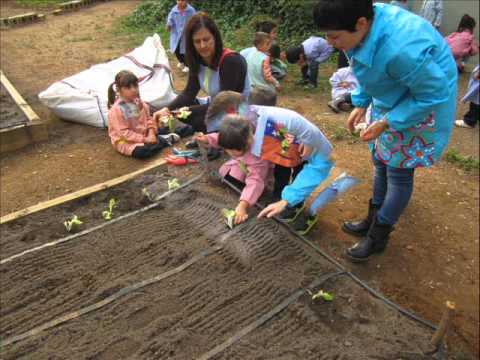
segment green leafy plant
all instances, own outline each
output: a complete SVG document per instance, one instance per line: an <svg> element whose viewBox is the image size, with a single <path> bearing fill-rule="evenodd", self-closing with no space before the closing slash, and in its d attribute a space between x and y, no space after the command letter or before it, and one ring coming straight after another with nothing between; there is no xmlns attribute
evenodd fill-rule
<svg viewBox="0 0 480 360"><path fill-rule="evenodd" d="M179 183L178 179L175 178L167 181L168 186L168 190L172 190L176 189L180 187L180 183Z"/></svg>
<svg viewBox="0 0 480 360"><path fill-rule="evenodd" d="M235 217L236 214L234 210L230 209L222 209L222 215L224 216L227 226L231 229L233 229L234 225L234 221Z"/></svg>
<svg viewBox="0 0 480 360"><path fill-rule="evenodd" d="M317 293L313 294L312 292L308 291L308 292L312 297L312 301L313 301L320 298L324 300L325 301L333 301L334 297L333 295L329 293L322 290L319 290Z"/></svg>
<svg viewBox="0 0 480 360"><path fill-rule="evenodd" d="M113 210L116 206L117 207L118 202L113 198L112 197L109 201L108 210L103 211L102 214L103 218L108 221L109 220L111 220L113 216Z"/></svg>
<svg viewBox="0 0 480 360"><path fill-rule="evenodd" d="M69 220L67 219L64 223L64 225L67 231L70 232L75 229L79 226L83 224L83 222L78 218L79 217L75 215Z"/></svg>
<svg viewBox="0 0 480 360"><path fill-rule="evenodd" d="M195 0L191 3L197 10L206 12L214 19L221 31L224 42L226 46L236 50L252 45L254 32L258 23L269 20L281 24L278 29L278 40L282 47L296 46L310 36L315 28L313 21L312 10L316 0L241 0ZM169 1L150 0L141 2L132 13L128 16L123 25L131 30L143 31L147 29L161 33L167 40L168 36L164 30L167 17L173 4ZM330 61L335 61L334 56Z"/></svg>
<svg viewBox="0 0 480 360"><path fill-rule="evenodd" d="M190 111L188 107L183 107L178 110L177 117L179 119L185 120L186 119L190 116L192 112Z"/></svg>

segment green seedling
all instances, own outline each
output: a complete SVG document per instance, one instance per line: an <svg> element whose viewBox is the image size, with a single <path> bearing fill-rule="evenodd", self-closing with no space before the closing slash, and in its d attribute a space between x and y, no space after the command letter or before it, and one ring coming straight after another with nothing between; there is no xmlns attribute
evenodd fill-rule
<svg viewBox="0 0 480 360"><path fill-rule="evenodd" d="M168 190L170 191L176 189L180 187L180 183L179 183L178 179L175 178L167 181L168 185Z"/></svg>
<svg viewBox="0 0 480 360"><path fill-rule="evenodd" d="M286 136L288 134L286 129L285 128L281 128L279 131L279 135L282 140L280 145L281 147L281 154L284 155L288 152L290 145L290 144Z"/></svg>
<svg viewBox="0 0 480 360"><path fill-rule="evenodd" d="M111 220L113 216L113 210L117 205L117 201L113 198L112 197L109 201L109 205L108 210L102 212L102 215L105 220Z"/></svg>
<svg viewBox="0 0 480 360"><path fill-rule="evenodd" d="M177 117L178 119L182 119L183 120L188 118L191 114L191 112L188 107L183 107L178 110Z"/></svg>
<svg viewBox="0 0 480 360"><path fill-rule="evenodd" d="M234 210L230 209L222 209L222 213L225 218L226 223L229 228L233 230L235 217L236 214Z"/></svg>
<svg viewBox="0 0 480 360"><path fill-rule="evenodd" d="M70 232L83 223L78 217L79 216L74 215L71 220L66 220L64 223L64 225L67 231Z"/></svg>
<svg viewBox="0 0 480 360"><path fill-rule="evenodd" d="M322 291L324 290L319 290L317 293L313 294L310 292L309 292L312 296L312 301L317 300L315 299L321 298L326 301L333 301L334 297L333 295L327 292Z"/></svg>
<svg viewBox="0 0 480 360"><path fill-rule="evenodd" d="M168 125L169 131L170 133L174 132L175 128L175 117L172 115L167 115L169 116L164 116L161 118L161 122L163 122L167 127Z"/></svg>
<svg viewBox="0 0 480 360"><path fill-rule="evenodd" d="M146 187L142 189L142 194L150 200L150 201L154 201L154 195L150 193Z"/></svg>

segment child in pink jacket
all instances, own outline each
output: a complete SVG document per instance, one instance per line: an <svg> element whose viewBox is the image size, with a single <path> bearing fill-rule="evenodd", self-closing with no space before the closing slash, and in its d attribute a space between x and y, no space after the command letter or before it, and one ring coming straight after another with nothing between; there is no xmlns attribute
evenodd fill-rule
<svg viewBox="0 0 480 360"><path fill-rule="evenodd" d="M115 78L115 82L108 88L108 104L109 108L108 119L108 130L112 145L118 152L124 155L140 159L148 158L160 152L164 148L169 146L180 139L179 134L183 136L191 135L194 132L192 128L179 127L175 130L176 134L169 134L166 127L159 129L157 124L150 114L149 106L139 98L138 78L131 71L120 71Z"/></svg>
<svg viewBox="0 0 480 360"><path fill-rule="evenodd" d="M267 180L272 167L270 162L252 154L251 149L253 142L253 132L249 121L238 115L227 115L221 125L218 133L211 133L207 135L200 134L195 137L197 141L208 145L212 147L222 147L232 159L225 163L219 170L221 177L238 186L243 188L238 205L235 210L235 224L239 224L247 220L248 216L248 208L254 205L262 194L266 186Z"/></svg>
<svg viewBox="0 0 480 360"><path fill-rule="evenodd" d="M469 57L474 55L478 53L479 47L478 43L475 39L473 33L476 24L475 20L471 17L469 15L465 14L462 18L459 24L457 32L455 32L446 37L446 40L449 45L451 49L457 64L459 71L462 72L464 68L464 63Z"/></svg>

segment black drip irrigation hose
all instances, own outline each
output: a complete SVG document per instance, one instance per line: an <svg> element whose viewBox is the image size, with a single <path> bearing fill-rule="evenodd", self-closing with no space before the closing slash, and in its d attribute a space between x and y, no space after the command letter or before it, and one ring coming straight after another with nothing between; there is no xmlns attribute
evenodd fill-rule
<svg viewBox="0 0 480 360"><path fill-rule="evenodd" d="M273 216L274 220L289 231L293 235L305 243L315 251L338 268L343 273L366 290L372 295L382 301L388 306L394 309L404 316L421 324L435 331L437 330L437 326L409 311L387 298L381 293L370 286L351 272L349 271L341 264L304 236L299 234L287 224L278 218ZM227 180L222 178L222 182L239 194L241 194L241 190ZM440 360L444 358L443 343L441 343L437 352ZM266 208L257 202L255 205L258 209L262 210Z"/></svg>
<svg viewBox="0 0 480 360"><path fill-rule="evenodd" d="M259 317L259 318L237 332L232 336L206 353L197 358L197 360L208 360L214 357L254 330L261 326L290 305L295 302L308 291L305 289L299 289L268 312ZM318 287L328 280L341 275L345 275L344 271L325 274L319 277L306 288L311 289Z"/></svg>
<svg viewBox="0 0 480 360"><path fill-rule="evenodd" d="M132 292L177 274L187 269L196 263L212 254L217 252L223 248L219 246L217 246L205 250L200 253L181 265L173 269L158 275L152 278L141 281L123 288L100 301L80 309L56 318L19 335L13 336L0 341L0 348L20 341L67 322L89 313L95 311Z"/></svg>
<svg viewBox="0 0 480 360"><path fill-rule="evenodd" d="M167 197L175 192L184 188L199 180L203 175L202 173L189 180L177 188L170 190L155 198L155 202L135 211L122 215L109 221L93 227L87 229L75 234L70 235L66 237L47 243L41 245L24 251L4 259L0 260L0 265L2 265L30 253L34 252L66 242L83 236L100 229L118 222L131 217L147 211L157 207L161 204L161 200L166 197Z"/></svg>

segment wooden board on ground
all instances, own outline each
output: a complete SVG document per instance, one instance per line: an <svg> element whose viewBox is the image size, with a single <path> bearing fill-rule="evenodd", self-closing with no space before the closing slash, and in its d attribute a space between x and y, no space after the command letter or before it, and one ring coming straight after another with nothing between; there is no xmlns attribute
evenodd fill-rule
<svg viewBox="0 0 480 360"><path fill-rule="evenodd" d="M6 215L0 218L0 225L8 222L42 210L74 200L117 185L132 179L137 176L162 165L166 164L165 160L162 158L154 161L143 168L128 174L103 182L57 198L43 202L21 210Z"/></svg>

